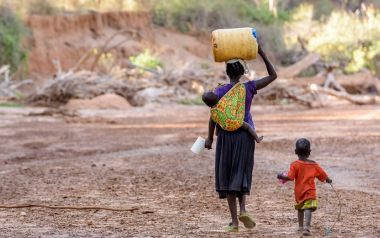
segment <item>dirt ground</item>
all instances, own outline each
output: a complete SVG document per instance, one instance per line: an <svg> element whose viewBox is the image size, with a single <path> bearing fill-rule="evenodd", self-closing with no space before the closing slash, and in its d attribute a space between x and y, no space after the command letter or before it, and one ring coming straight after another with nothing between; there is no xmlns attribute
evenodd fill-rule
<svg viewBox="0 0 380 238"><path fill-rule="evenodd" d="M219 200L214 188L214 150L206 151L198 157L188 150L198 136L206 136L208 115L207 108L198 106L169 106L134 108L122 111L81 111L79 117L45 116L35 116L44 109L36 108L0 108L0 204L40 203L52 205L103 206L118 208L138 208L132 212L117 212L98 210L52 210L40 208L0 209L0 237L235 237L296 237L297 218L293 205L292 182L281 186L275 177L277 171L286 171L291 161L295 160L294 143L298 137L308 137L312 143L312 157L324 167L332 178L342 200L342 217L329 237L380 237L380 106L372 106L319 109L308 110L289 106L253 106L253 115L259 134L264 135L264 141L256 146L252 192L248 199L248 208L258 224L252 231L240 226L240 233L231 235L223 231L229 220L226 200ZM323 237L325 229L333 224L338 212L338 200L328 185L317 182L320 208L314 213L312 233L316 237Z"/></svg>

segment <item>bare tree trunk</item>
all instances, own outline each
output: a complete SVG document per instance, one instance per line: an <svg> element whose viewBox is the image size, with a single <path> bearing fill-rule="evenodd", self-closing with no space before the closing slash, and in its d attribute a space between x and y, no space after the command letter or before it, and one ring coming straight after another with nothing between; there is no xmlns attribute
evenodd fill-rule
<svg viewBox="0 0 380 238"><path fill-rule="evenodd" d="M269 9L274 16L277 16L277 0L269 0Z"/></svg>

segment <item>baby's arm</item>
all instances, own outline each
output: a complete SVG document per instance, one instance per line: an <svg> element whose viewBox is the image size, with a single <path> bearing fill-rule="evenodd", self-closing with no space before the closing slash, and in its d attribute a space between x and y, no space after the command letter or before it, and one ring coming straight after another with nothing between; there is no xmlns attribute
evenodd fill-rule
<svg viewBox="0 0 380 238"><path fill-rule="evenodd" d="M244 122L243 123L242 128L246 130L248 130L248 131L254 138L257 143L259 143L263 140L263 136L259 137L255 131L248 123Z"/></svg>
<svg viewBox="0 0 380 238"><path fill-rule="evenodd" d="M209 123L208 138L206 139L205 144L205 148L210 149L212 149L213 137L216 124L215 123L211 118L210 116Z"/></svg>

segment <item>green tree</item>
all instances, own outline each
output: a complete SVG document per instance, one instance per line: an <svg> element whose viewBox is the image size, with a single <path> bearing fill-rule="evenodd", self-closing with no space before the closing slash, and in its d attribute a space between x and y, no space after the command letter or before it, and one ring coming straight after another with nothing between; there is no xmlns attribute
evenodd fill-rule
<svg viewBox="0 0 380 238"><path fill-rule="evenodd" d="M22 40L26 32L26 29L19 18L14 14L10 8L4 6L0 6L0 65L10 65L12 72L16 71L18 67L21 63L26 62L27 56L27 52L23 49L22 44Z"/></svg>

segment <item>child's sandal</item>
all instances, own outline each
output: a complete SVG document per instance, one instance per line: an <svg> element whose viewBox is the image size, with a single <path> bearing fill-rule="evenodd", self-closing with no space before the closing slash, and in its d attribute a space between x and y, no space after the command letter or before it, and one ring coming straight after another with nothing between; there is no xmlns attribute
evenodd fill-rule
<svg viewBox="0 0 380 238"><path fill-rule="evenodd" d="M229 224L226 229L227 232L238 232L238 227L234 227L232 223L229 223Z"/></svg>
<svg viewBox="0 0 380 238"><path fill-rule="evenodd" d="M246 228L250 229L254 228L256 224L253 220L248 213L243 213L239 216L239 220L243 223Z"/></svg>

